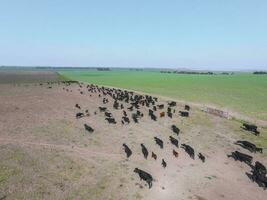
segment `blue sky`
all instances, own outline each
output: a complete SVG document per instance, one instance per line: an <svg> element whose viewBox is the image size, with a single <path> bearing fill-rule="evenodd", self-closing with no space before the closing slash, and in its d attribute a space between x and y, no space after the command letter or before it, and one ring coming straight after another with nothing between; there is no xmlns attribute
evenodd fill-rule
<svg viewBox="0 0 267 200"><path fill-rule="evenodd" d="M85 0L0 0L0 65L78 66L138 67L152 67L210 69L214 70L267 69L267 0L159 0L99 0L95 1Z"/></svg>

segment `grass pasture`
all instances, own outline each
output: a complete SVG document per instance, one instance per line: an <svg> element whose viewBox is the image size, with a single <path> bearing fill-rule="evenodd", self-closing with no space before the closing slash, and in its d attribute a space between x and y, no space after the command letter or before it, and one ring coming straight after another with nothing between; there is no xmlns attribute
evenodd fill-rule
<svg viewBox="0 0 267 200"><path fill-rule="evenodd" d="M267 120L267 75L255 75L247 73L242 73L231 75L199 75L177 74L169 74L156 72L144 71L139 72L133 71L105 71L85 70L83 71L61 71L60 74L67 78L97 84L129 89L177 99L205 105L210 105L230 111L239 113L243 115L262 120Z"/></svg>

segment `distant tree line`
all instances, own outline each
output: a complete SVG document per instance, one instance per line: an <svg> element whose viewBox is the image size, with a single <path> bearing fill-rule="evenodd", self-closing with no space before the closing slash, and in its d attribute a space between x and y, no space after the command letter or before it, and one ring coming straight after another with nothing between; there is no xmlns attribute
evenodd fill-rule
<svg viewBox="0 0 267 200"><path fill-rule="evenodd" d="M267 74L267 72L265 71L256 71L254 72L252 73L257 75L260 74Z"/></svg>
<svg viewBox="0 0 267 200"><path fill-rule="evenodd" d="M235 74L233 72L231 73L227 72L215 73L210 71L206 72L196 71L160 71L160 73L168 73L183 74L191 74L196 75L194 74L199 75L219 75L217 74L226 75L231 75Z"/></svg>
<svg viewBox="0 0 267 200"><path fill-rule="evenodd" d="M215 73L211 72L203 72L189 71L159 71L162 73L168 73L183 74L193 74L208 75L212 75Z"/></svg>
<svg viewBox="0 0 267 200"><path fill-rule="evenodd" d="M97 68L98 71L110 71L110 68L108 68L102 67L104 68L100 67L102 68Z"/></svg>

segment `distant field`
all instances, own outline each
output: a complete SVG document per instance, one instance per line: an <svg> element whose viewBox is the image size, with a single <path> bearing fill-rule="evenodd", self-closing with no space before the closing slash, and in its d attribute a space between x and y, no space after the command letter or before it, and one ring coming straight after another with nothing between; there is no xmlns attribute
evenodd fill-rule
<svg viewBox="0 0 267 200"><path fill-rule="evenodd" d="M198 75L176 74L165 74L157 72L152 72L144 71L140 72L122 71L88 71L61 71L60 74L71 79L92 83L136 90L149 93L174 98L180 100L188 101L196 103L207 104L226 109L243 114L247 116L263 120L267 120L267 76L265 75L242 74L228 75Z"/></svg>

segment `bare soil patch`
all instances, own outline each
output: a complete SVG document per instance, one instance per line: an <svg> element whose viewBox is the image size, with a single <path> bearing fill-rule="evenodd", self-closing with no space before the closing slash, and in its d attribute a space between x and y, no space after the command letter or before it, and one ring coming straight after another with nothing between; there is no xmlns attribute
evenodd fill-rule
<svg viewBox="0 0 267 200"><path fill-rule="evenodd" d="M148 199L194 199L198 200L211 199L262 200L266 198L266 191L259 187L248 178L245 173L250 171L249 166L227 157L231 152L237 150L253 156L254 161L258 160L267 166L266 154L253 154L233 144L237 140L243 138L252 140L254 136L249 135L241 129L239 122L216 117L203 112L197 107L192 106L189 118L182 118L176 113L172 119L166 117L160 118L155 122L148 117L146 108L139 109L146 114L137 125L132 122L128 125L123 125L119 123L115 125L108 124L104 119L104 114L99 112L98 106L107 106L118 122L120 122L123 110L114 110L112 106L113 100L104 105L98 95L88 93L85 86L81 88L76 84L67 87L57 83L52 85L26 84L15 85L11 84L0 84L0 91L0 198L11 199ZM181 148L175 149L180 155L176 159L172 154L173 147L168 140L169 136L174 135L170 128L173 123L180 128L179 143L186 143L194 147L196 153L201 152L206 156L206 162L202 163L197 157L193 161ZM133 171L135 167L141 168L151 174L155 180L150 190L146 185ZM132 156L127 160L122 146L125 142L133 152ZM140 143L144 143L150 152L147 161L142 154ZM76 120L75 113L88 109L90 115ZM164 149L160 149L153 139L154 135L164 140ZM96 129L92 134L86 132L83 126L84 122ZM266 129L262 129L260 138L264 139L267 134ZM158 157L156 161L150 157L152 151L156 153ZM162 157L167 163L165 170L161 165ZM177 104L176 111L183 109L184 104ZM81 106L81 111L75 107L76 102ZM160 102L166 104L166 100L161 99ZM265 153L267 146L262 146ZM68 91L62 89L68 87Z"/></svg>
<svg viewBox="0 0 267 200"><path fill-rule="evenodd" d="M59 76L57 72L50 71L30 70L1 70L0 68L0 84L3 83L31 83L35 82L37 83L42 82L53 81L57 81L59 78Z"/></svg>

